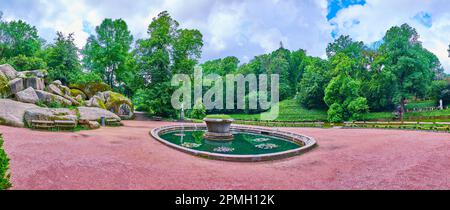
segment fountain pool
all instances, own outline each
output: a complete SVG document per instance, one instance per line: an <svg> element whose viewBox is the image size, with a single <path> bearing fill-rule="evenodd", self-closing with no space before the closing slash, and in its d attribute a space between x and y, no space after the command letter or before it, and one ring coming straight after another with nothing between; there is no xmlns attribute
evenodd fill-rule
<svg viewBox="0 0 450 210"><path fill-rule="evenodd" d="M230 161L241 161L248 162L273 160L295 156L307 151L315 146L316 142L313 138L298 134L282 131L251 127L239 126L231 126L230 131L233 135L233 141L226 140L226 141L211 140L204 137L208 130L206 126L197 124L189 125L183 125L167 126L152 130L151 134L154 138L163 143L178 150L191 154L207 158Z"/></svg>

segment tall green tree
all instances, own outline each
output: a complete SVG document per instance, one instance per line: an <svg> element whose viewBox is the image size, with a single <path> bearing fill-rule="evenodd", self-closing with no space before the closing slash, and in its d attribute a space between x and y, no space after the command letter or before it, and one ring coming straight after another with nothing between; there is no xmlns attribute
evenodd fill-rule
<svg viewBox="0 0 450 210"><path fill-rule="evenodd" d="M385 66L384 71L390 71L395 77L395 88L391 90L394 91L394 101L400 105L400 116L403 120L403 114L405 110L405 106L407 99L414 97L425 95L435 75L436 62L431 59L428 51L423 48L421 42L419 42L419 36L415 29L404 23L401 27L396 26L388 30L383 40L384 42L381 47L380 50L386 57L384 64Z"/></svg>
<svg viewBox="0 0 450 210"><path fill-rule="evenodd" d="M76 80L77 74L81 74L81 66L79 58L79 50L75 45L74 41L73 33L71 33L66 36L61 32L57 32L57 36L54 43L49 46L46 50L46 58L49 74L50 80L60 80L64 83L68 83Z"/></svg>
<svg viewBox="0 0 450 210"><path fill-rule="evenodd" d="M137 48L134 52L138 67L140 70L139 74L144 81L144 85L139 92L140 98L136 101L145 101L145 98L158 98L157 102L148 104L148 109L153 115L168 116L172 115L176 112L171 107L170 97L164 97L167 95L170 96L174 89L170 86L170 82L172 75L180 73L188 74L192 74L197 63L201 55L201 49L203 45L202 35L198 30L180 29L177 21L173 19L166 10L152 20L148 28L148 32L149 38L143 39L137 41Z"/></svg>
<svg viewBox="0 0 450 210"><path fill-rule="evenodd" d="M310 63L306 66L305 71L301 80L298 85L298 92L297 99L300 103L300 104L309 109L314 108L326 108L327 106L324 101L325 91L327 85L331 79L331 74L329 62L327 60L323 60L319 58L311 58Z"/></svg>
<svg viewBox="0 0 450 210"><path fill-rule="evenodd" d="M89 37L85 46L82 51L83 56L83 62L86 68L101 75L102 75L104 81L112 87L118 86L123 82L123 78L118 77L118 75L122 75L123 72L128 70L125 64L130 57L130 51L133 40L133 36L131 34L125 21L121 19L111 20L113 19L105 19L95 30L96 34Z"/></svg>
<svg viewBox="0 0 450 210"><path fill-rule="evenodd" d="M0 58L4 58L8 59L19 55L23 55L29 57L34 56L41 48L44 42L38 35L38 32L36 28L21 20L17 21L13 21L7 22L0 21Z"/></svg>

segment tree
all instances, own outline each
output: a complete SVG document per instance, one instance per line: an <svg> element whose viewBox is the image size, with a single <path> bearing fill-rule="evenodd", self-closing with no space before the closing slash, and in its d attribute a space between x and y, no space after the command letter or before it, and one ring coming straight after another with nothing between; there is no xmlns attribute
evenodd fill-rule
<svg viewBox="0 0 450 210"><path fill-rule="evenodd" d="M148 28L149 38L143 39L137 41L137 48L134 52L137 66L140 70L139 74L144 81L143 90L139 91L142 95L148 94L143 99L150 96L158 101L149 103L147 108L154 115L167 116L174 115L175 111L170 106L171 94L174 90L170 85L170 80L172 75L180 73L188 74L192 74L201 54L201 49L203 45L202 37L201 33L197 30L179 29L179 23L171 17L166 10L152 20Z"/></svg>
<svg viewBox="0 0 450 210"><path fill-rule="evenodd" d="M179 24L176 20L172 19L168 12L164 11L157 16L148 27L148 33L151 38L138 40L136 53L138 58L138 65L140 66L141 72L146 79L148 84L169 81L172 75L171 62L171 53L172 45L177 36L178 28Z"/></svg>
<svg viewBox="0 0 450 210"><path fill-rule="evenodd" d="M400 104L400 118L403 119L406 101L409 98L425 95L435 75L434 68L435 70L437 64L431 60L427 50L424 49L419 41L419 36L415 29L406 24L401 25L403 26L390 28L383 39L384 42L380 48L380 51L384 54L386 58L384 63L386 71L390 71L395 77L395 87L392 91L394 92L394 101Z"/></svg>
<svg viewBox="0 0 450 210"><path fill-rule="evenodd" d="M74 41L73 33L71 33L66 36L61 32L57 32L57 36L55 39L55 43L51 45L46 51L47 53L46 58L49 74L50 80L60 80L65 84L70 82L74 82L77 78L77 75L82 73L81 66L78 54L78 49L75 44Z"/></svg>
<svg viewBox="0 0 450 210"><path fill-rule="evenodd" d="M327 85L331 79L330 70L329 72L330 67L328 62L319 58L312 58L310 64L306 65L305 71L301 80L298 85L298 93L297 98L301 105L309 109L314 108L325 108L326 106L324 99L325 93L325 89Z"/></svg>
<svg viewBox="0 0 450 210"><path fill-rule="evenodd" d="M125 65L126 61L130 56L131 45L133 41L133 37L131 34L125 21L121 19L111 20L113 19L106 19L95 29L96 34L89 37L87 42L82 51L83 55L83 62L86 68L101 75L102 75L104 81L112 87L114 87L122 82L122 78L117 77L122 73L128 70Z"/></svg>
<svg viewBox="0 0 450 210"><path fill-rule="evenodd" d="M329 43L326 49L326 53L329 59L339 53L342 53L352 58L357 58L361 56L364 48L364 43L362 42L354 42L348 35L346 36L342 35L332 43Z"/></svg>
<svg viewBox="0 0 450 210"><path fill-rule="evenodd" d="M202 34L198 30L180 29L178 32L177 36L173 43L173 73L178 74L192 74L193 72L194 66L198 64L198 60L201 56L201 49L203 46Z"/></svg>
<svg viewBox="0 0 450 210"><path fill-rule="evenodd" d="M20 54L20 55L7 59L4 59L0 60L0 63L7 63L13 66L16 70L20 71L31 70L41 69L45 69L47 68L47 64L45 60L41 58L33 56L32 57L28 57L24 55Z"/></svg>
<svg viewBox="0 0 450 210"><path fill-rule="evenodd" d="M36 27L32 26L21 20L18 21L0 22L0 57L8 59L14 57L21 55L28 57L32 57L40 50L42 45L44 41L38 35Z"/></svg>

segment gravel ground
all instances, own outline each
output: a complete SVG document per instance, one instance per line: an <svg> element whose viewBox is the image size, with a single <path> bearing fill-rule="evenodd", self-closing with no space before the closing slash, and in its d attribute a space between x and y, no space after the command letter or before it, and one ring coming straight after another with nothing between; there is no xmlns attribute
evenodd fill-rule
<svg viewBox="0 0 450 210"><path fill-rule="evenodd" d="M98 130L73 133L60 133L33 131L26 129L0 126L0 132L4 134L6 150L10 157L13 189L450 189L450 134L411 131L348 129L279 128L315 137L320 146L304 155L272 162L246 163L226 162L199 158L172 149L158 142L148 135L152 128L172 123L144 121L125 121L125 126L116 128L103 128Z"/></svg>

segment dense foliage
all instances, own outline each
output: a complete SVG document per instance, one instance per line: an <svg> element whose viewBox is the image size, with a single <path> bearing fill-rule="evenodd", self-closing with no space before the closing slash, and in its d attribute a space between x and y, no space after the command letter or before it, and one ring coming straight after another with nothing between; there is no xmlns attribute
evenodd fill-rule
<svg viewBox="0 0 450 210"><path fill-rule="evenodd" d="M9 180L10 179L10 175L8 174L9 166L9 159L3 149L3 138L1 134L0 135L0 190L2 190L10 188L12 185Z"/></svg>
<svg viewBox="0 0 450 210"><path fill-rule="evenodd" d="M297 101L298 109L306 109L328 111L328 120L335 122L341 122L345 120L360 120L368 112L378 111L391 112L398 109L401 117L409 101L420 99L432 99L438 104L439 99L443 99L445 107L449 104L450 84L437 57L422 46L419 35L415 29L406 24L390 28L377 44L369 44L353 40L348 36L340 36L326 47L326 59L308 56L306 50L289 51L280 42L280 48L270 53L256 56L245 64L233 56L211 60L200 64L203 42L202 34L198 30L180 28L180 24L164 10L148 24L148 36L135 41L125 21L121 19L106 19L95 29L95 33L89 37L83 49L79 50L74 43L73 34L65 35L58 32L53 43L48 44L39 36L36 28L23 21L0 21L0 62L12 64L17 70L48 69L50 80L58 79L63 82L78 86L104 82L114 90L133 98L136 108L157 116L172 117L180 114L171 107L171 94L177 87L171 87L172 76L180 73L192 75L196 66L202 66L204 75L215 74L222 76L229 74L280 74L280 100ZM222 113L237 114L253 114L265 111L258 105L256 110L251 110L246 103L245 109L221 110L186 110L186 115L200 118L206 114ZM257 93L246 90L246 101ZM190 101L194 106L197 101ZM222 94L225 100L226 94Z"/></svg>

